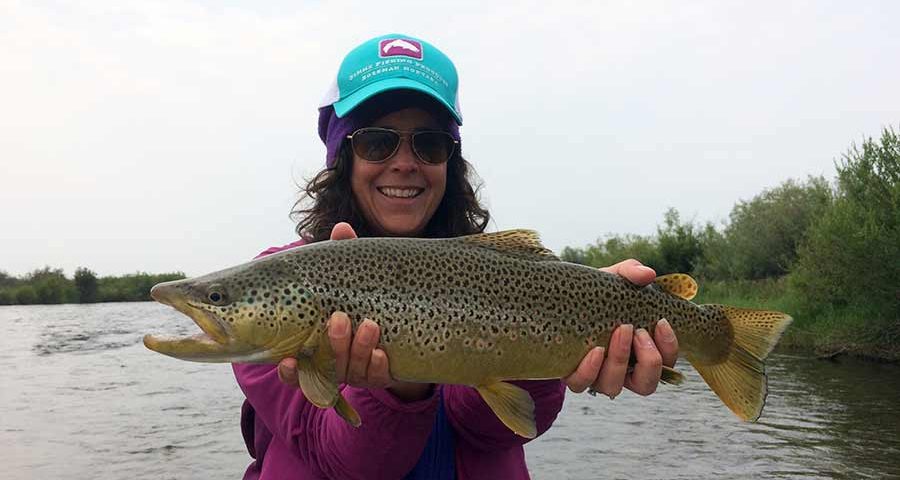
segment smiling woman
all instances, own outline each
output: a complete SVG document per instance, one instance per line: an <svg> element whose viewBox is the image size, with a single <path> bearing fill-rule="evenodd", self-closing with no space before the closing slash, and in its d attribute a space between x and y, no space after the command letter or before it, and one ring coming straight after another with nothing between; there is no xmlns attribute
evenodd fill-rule
<svg viewBox="0 0 900 480"><path fill-rule="evenodd" d="M343 222L350 224L358 236L420 236L438 238L478 233L484 230L490 218L489 212L480 205L471 177L471 165L462 157L458 123L445 107L431 97L418 91L401 89L387 92L368 99L346 116L338 118L332 106L320 109L319 133L327 148L327 168L318 173L305 188L305 198L299 200L293 213L298 222L296 230L300 236L310 241L328 240L336 223ZM384 158L373 157L373 144L362 145L369 127L386 127L396 130L411 130L393 138L382 138L381 142L388 142L390 155ZM376 210L367 208L377 206L402 215L405 219L385 217L386 221L412 222L395 232L372 215ZM415 200L406 204L389 202L414 193ZM453 140L450 145L443 139L423 136L427 130ZM305 199L313 201L306 209L302 206ZM422 154L434 160L420 162ZM418 204L424 207L417 213ZM379 158L374 162L365 158Z"/></svg>
<svg viewBox="0 0 900 480"><path fill-rule="evenodd" d="M315 389L300 390L302 380L310 388L307 363L311 354L308 348L273 365L234 364L235 376L247 398L243 408L241 425L248 451L256 460L247 469L244 479L317 478L415 479L528 478L523 444L549 428L562 406L566 386L578 393L589 388L613 397L626 387L642 395L652 394L660 380L662 365L673 366L678 348L673 331L663 320L654 331L661 340L658 347L647 331L626 325L612 333L607 362L602 347L591 349L574 372L564 379L520 381L514 383L532 399L534 424L524 437L504 426L473 386L454 384L440 385L399 381L391 376L391 363L380 341L382 324L338 311L331 313L326 327L313 333L333 351L335 375L327 381L340 384L340 395L365 421L352 427L333 409L317 408ZM319 134L326 147L326 167L309 182L294 210L300 240L289 245L264 251L262 256L309 243L365 237L404 237L449 238L483 232L491 215L478 201L468 162L462 157L459 129L462 122L457 95L457 73L450 59L428 42L402 35L387 35L367 41L349 53L342 62L335 83L319 110ZM651 282L656 273L632 259L607 269L641 285ZM387 276L369 269L365 278L381 276ZM632 352L637 362L629 369ZM417 296L430 295L424 288Z"/></svg>

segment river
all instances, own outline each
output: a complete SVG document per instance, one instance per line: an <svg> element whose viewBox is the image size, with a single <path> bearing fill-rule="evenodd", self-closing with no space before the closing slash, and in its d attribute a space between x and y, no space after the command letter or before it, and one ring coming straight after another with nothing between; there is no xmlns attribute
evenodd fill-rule
<svg viewBox="0 0 900 480"><path fill-rule="evenodd" d="M40 478L147 479L240 478L249 460L239 429L239 411L243 396L233 380L229 366L182 362L150 352L140 342L144 333L194 334L197 330L190 320L170 308L154 303L123 303L115 304L0 307L0 478L11 480ZM534 479L655 478L663 479L738 478L820 479L900 478L900 367L846 359L830 362L776 352L769 361L769 398L759 423L741 423L716 398L686 361L678 362L688 381L680 387L661 386L657 394L644 398L625 392L613 402L604 397L570 394L554 428L525 447Z"/></svg>

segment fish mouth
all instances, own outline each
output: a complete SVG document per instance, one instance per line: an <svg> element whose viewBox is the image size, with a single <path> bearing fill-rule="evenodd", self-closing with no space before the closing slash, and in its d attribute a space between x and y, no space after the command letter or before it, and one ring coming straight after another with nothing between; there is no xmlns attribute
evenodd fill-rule
<svg viewBox="0 0 900 480"><path fill-rule="evenodd" d="M151 297L155 300L171 307L191 318L200 329L202 333L187 337L160 336L148 334L144 336L143 343L149 349L165 355L187 360L217 362L226 361L238 351L244 349L233 341L233 337L229 333L224 321L220 317L197 304L188 301L180 291L180 286L177 281L158 284L151 289Z"/></svg>

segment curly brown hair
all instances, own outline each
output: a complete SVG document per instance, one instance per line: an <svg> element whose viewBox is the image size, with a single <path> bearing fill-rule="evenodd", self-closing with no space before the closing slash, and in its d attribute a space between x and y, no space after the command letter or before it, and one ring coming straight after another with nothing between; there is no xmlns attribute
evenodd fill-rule
<svg viewBox="0 0 900 480"><path fill-rule="evenodd" d="M341 146L335 167L318 172L303 188L301 197L295 204L290 216L297 221L296 232L307 241L316 242L329 239L332 228L339 222L348 222L360 238L376 235L365 220L357 205L352 193L350 179L354 154L346 139ZM446 190L440 204L426 226L423 236L429 238L447 238L483 232L490 219L489 211L480 204L478 194L481 184L473 185L474 169L461 155L458 149L448 161ZM307 209L303 207L307 200L311 202Z"/></svg>

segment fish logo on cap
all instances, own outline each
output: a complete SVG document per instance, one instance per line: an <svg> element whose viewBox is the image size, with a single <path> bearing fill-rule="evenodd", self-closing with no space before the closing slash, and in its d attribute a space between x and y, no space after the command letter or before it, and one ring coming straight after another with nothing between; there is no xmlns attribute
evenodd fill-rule
<svg viewBox="0 0 900 480"><path fill-rule="evenodd" d="M421 43L415 40L402 38L384 39L379 42L379 57L404 56L420 60L424 57Z"/></svg>

